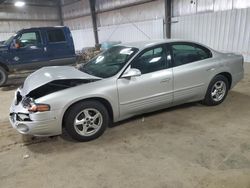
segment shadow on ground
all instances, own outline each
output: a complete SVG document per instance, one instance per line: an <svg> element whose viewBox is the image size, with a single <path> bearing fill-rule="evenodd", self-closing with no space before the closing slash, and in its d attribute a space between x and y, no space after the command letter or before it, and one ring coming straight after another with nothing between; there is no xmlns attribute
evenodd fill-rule
<svg viewBox="0 0 250 188"><path fill-rule="evenodd" d="M241 112L249 108L250 96L241 93L236 91L231 91L228 96L227 100L223 104L213 107L208 107L198 103L190 103L181 105L158 111L137 116L114 124L107 129L103 136L93 141L86 143L82 143L72 140L68 134L64 130L62 135L58 136L41 138L37 137L23 136L22 142L33 152L38 153L50 153L64 151L68 149L72 150L72 145L76 148L86 145L94 147L95 146L101 147L108 143L113 143L120 142L122 138L128 138L132 135L143 135L152 133L153 134L157 134L163 131L173 136L173 134L179 134L183 131L194 131L194 137L200 136L200 132L206 131L205 123L201 124L197 123L200 122L211 121L211 126L219 126L219 128L225 127L226 121L232 122L244 119L249 111ZM219 122L217 125L212 125L214 121ZM219 117L227 117L227 119L222 119ZM64 147L56 147L60 145ZM39 147L36 146L40 143ZM204 116L205 113L207 117Z"/></svg>

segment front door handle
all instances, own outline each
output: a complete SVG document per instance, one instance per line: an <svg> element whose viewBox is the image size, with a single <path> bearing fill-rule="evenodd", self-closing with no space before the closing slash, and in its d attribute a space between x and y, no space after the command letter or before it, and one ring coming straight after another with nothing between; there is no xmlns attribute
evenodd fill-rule
<svg viewBox="0 0 250 188"><path fill-rule="evenodd" d="M214 67L207 69L207 71L214 71L215 69L215 67Z"/></svg>
<svg viewBox="0 0 250 188"><path fill-rule="evenodd" d="M30 46L30 49L38 49L38 47L33 45L34 46Z"/></svg>
<svg viewBox="0 0 250 188"><path fill-rule="evenodd" d="M168 78L161 80L161 83L168 82L172 79L171 78Z"/></svg>

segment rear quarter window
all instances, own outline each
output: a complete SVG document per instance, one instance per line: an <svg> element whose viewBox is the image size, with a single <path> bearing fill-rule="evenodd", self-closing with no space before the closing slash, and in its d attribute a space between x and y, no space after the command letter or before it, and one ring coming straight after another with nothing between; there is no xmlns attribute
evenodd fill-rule
<svg viewBox="0 0 250 188"><path fill-rule="evenodd" d="M66 40L65 35L62 29L52 29L54 30L49 30L47 31L48 41L51 43L61 42L65 42Z"/></svg>
<svg viewBox="0 0 250 188"><path fill-rule="evenodd" d="M174 58L175 66L178 66L206 59L212 57L212 54L210 50L204 47L197 44L189 43L177 43L171 45L172 49L173 56Z"/></svg>

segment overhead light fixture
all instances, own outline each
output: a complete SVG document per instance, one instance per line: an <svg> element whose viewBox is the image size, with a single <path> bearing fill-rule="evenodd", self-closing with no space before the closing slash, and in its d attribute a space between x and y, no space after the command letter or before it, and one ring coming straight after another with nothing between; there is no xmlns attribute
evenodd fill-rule
<svg viewBox="0 0 250 188"><path fill-rule="evenodd" d="M21 1L17 1L13 4L17 7L21 7L25 6L25 2Z"/></svg>

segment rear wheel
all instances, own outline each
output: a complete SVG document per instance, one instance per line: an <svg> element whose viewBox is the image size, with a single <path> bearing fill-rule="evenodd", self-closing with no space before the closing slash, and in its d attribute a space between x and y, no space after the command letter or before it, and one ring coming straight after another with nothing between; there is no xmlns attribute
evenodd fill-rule
<svg viewBox="0 0 250 188"><path fill-rule="evenodd" d="M225 99L227 95L229 88L229 84L228 80L225 76L221 75L216 75L210 83L204 100L203 99L203 104L210 106L217 105L223 102Z"/></svg>
<svg viewBox="0 0 250 188"><path fill-rule="evenodd" d="M8 75L6 71L3 67L0 66L0 86L3 86L6 82L8 78Z"/></svg>
<svg viewBox="0 0 250 188"><path fill-rule="evenodd" d="M65 117L65 128L68 134L74 139L80 141L89 141L97 138L103 134L105 130L109 123L110 119L107 110L103 104L97 101L83 101L85 102L80 102L72 106L66 114Z"/></svg>

